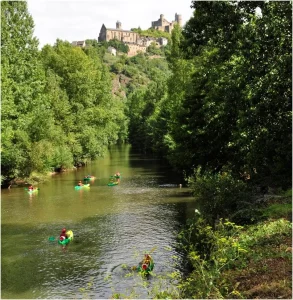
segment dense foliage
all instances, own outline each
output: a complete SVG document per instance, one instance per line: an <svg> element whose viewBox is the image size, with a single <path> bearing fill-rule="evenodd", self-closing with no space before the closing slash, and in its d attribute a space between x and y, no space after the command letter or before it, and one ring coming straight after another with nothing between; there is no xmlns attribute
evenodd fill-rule
<svg viewBox="0 0 293 300"><path fill-rule="evenodd" d="M259 298L263 299L278 298L281 294L285 298L292 298L292 285L290 277L285 275L284 270L288 271L291 269L292 261L291 253L287 250L290 240L292 225L289 220L282 219L276 220L268 220L249 227L245 228L227 220L220 220L215 229L205 223L203 219L199 217L195 217L187 228L181 232L179 236L182 247L188 252L188 259L191 269L189 276L178 285L180 292L180 298L185 299L246 299Z"/></svg>
<svg viewBox="0 0 293 300"><path fill-rule="evenodd" d="M103 64L101 56L102 51L92 46L84 50L78 47L73 47L70 43L57 40L54 46L45 45L39 52L37 39L33 37L34 24L32 18L28 13L26 2L10 1L1 2L1 58L2 74L1 78L2 90L2 130L1 134L2 146L1 162L2 172L2 179L12 179L18 177L28 177L35 171L42 173L57 168L66 168L103 154L108 145L124 140L127 134L126 121L124 113L125 103L119 98L113 96L111 92L111 78L107 67Z"/></svg>
<svg viewBox="0 0 293 300"><path fill-rule="evenodd" d="M262 181L271 186L291 186L291 154L291 92L292 82L291 67L292 53L291 42L292 36L291 32L292 8L290 2L239 2L238 4L226 2L202 2L192 1L195 12L194 17L189 20L183 32L182 42L180 46L182 57L194 64L194 70L181 106L175 118L176 128L171 130L176 146L171 154L174 164L185 169L201 166L203 171L220 171L224 166L228 166L236 174L247 172L251 180ZM261 15L255 13L256 6L261 8Z"/></svg>
<svg viewBox="0 0 293 300"><path fill-rule="evenodd" d="M233 176L247 180L261 186L280 187L285 188L291 185L291 133L292 51L291 42L292 36L291 19L292 7L290 2L263 2L193 1L192 6L195 10L194 15L187 23L183 31L178 26L172 31L171 42L171 50L167 57L172 74L163 83L167 86L166 95L160 98L156 97L152 111L152 122L146 131L155 133L160 122L160 134L149 139L147 148L167 157L172 165L180 171L185 171L188 176L193 175L193 170L200 167L202 172L218 173L225 169L231 171ZM140 138L137 134L137 143Z"/></svg>
<svg viewBox="0 0 293 300"><path fill-rule="evenodd" d="M120 41L116 39L112 39L112 40L100 42L99 45L100 46L102 46L106 48L111 47L115 48L116 50L120 52L125 53L127 54L129 50L129 46Z"/></svg>

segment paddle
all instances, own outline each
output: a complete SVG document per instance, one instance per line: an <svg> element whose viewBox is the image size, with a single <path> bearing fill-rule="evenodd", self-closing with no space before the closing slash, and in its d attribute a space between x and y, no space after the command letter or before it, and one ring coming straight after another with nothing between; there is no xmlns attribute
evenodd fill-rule
<svg viewBox="0 0 293 300"><path fill-rule="evenodd" d="M32 190L40 190L40 188L35 188ZM24 190L30 190L28 188L24 188Z"/></svg>
<svg viewBox="0 0 293 300"><path fill-rule="evenodd" d="M157 246L155 246L147 253L150 254L156 250L157 248Z"/></svg>

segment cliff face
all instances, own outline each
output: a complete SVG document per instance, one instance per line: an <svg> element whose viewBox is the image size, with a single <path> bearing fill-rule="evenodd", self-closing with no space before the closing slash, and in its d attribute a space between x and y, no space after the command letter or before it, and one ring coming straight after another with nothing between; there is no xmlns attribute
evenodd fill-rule
<svg viewBox="0 0 293 300"><path fill-rule="evenodd" d="M126 92L125 90L127 86L131 80L132 79L122 74L116 74L113 76L112 85L112 94L118 96L122 98L126 98Z"/></svg>
<svg viewBox="0 0 293 300"><path fill-rule="evenodd" d="M105 52L104 61L110 70L112 75L112 94L123 99L127 97L129 93L131 93L137 89L146 87L150 82L154 80L153 76L153 72L159 72L159 74L165 74L162 76L168 76L170 71L166 60L164 56L159 55L155 55L141 54L131 57L127 57L118 53L117 57Z"/></svg>

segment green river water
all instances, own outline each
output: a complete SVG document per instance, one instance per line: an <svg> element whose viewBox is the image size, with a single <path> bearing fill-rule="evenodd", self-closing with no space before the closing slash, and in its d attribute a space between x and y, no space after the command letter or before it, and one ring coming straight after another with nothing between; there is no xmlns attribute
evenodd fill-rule
<svg viewBox="0 0 293 300"><path fill-rule="evenodd" d="M180 181L158 160L143 158L134 152L129 145L111 147L105 158L101 158L81 168L54 175L50 181L39 185L40 191L31 195L21 187L1 190L1 299L110 299L114 293L122 293L128 295L134 290L138 293L136 298L150 298L149 291L158 285L160 275L180 269L183 257L176 251L176 233L194 211L194 201L186 187L179 188ZM129 266L136 266L143 256L144 252L151 251L155 262L154 275L144 279L135 274L131 276L126 276L129 272L121 267L125 264ZM49 241L50 236L58 237L63 227L73 230L75 238L64 250L56 241ZM87 174L97 176L88 190L75 190L73 186ZM108 180L118 170L122 175L119 186L107 187ZM179 267L173 264L173 257L178 257ZM148 288L141 287L144 280L148 281Z"/></svg>

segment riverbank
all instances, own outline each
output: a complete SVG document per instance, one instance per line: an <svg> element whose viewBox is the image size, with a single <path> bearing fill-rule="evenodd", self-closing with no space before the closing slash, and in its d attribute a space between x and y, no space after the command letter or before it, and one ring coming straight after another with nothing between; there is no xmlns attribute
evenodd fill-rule
<svg viewBox="0 0 293 300"><path fill-rule="evenodd" d="M57 174L59 174L63 172L76 170L76 167L71 168L73 169L69 169L57 171L42 173L36 172L32 172L30 176L25 178L17 178L7 181L2 182L1 188L7 188L9 189L17 187L21 187L29 185L36 185L40 183L45 182L51 179L51 177Z"/></svg>
<svg viewBox="0 0 293 300"><path fill-rule="evenodd" d="M262 216L259 221L251 225L239 226L227 220L221 220L214 230L203 219L197 216L181 234L181 244L185 247L191 269L187 277L183 279L178 287L181 298L208 299L292 299L292 189L281 195L271 195L270 200L263 205L261 212Z"/></svg>

